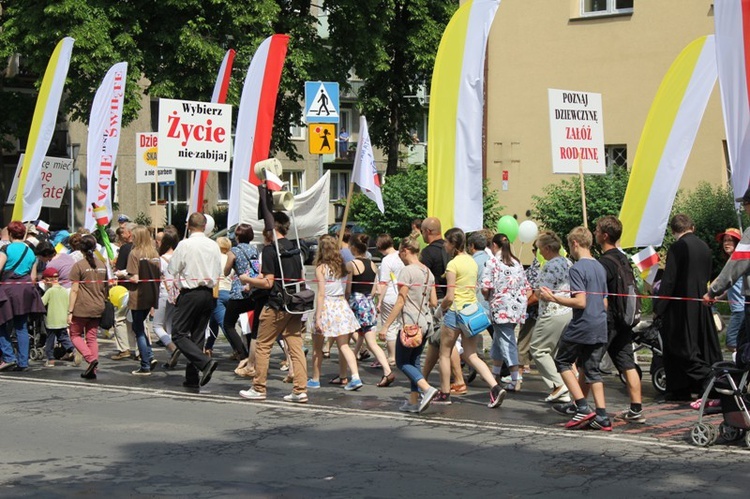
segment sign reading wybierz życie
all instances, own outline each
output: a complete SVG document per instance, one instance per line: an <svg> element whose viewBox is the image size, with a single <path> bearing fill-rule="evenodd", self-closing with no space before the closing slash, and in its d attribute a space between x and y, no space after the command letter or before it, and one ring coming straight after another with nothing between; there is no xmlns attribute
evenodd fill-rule
<svg viewBox="0 0 750 499"><path fill-rule="evenodd" d="M166 99L159 99L158 166L178 169L205 170L228 172L230 167L232 107L226 104L211 103Z"/></svg>
<svg viewBox="0 0 750 499"><path fill-rule="evenodd" d="M602 174L606 172L601 94L595 93L548 89L553 173L578 173L580 160L584 174Z"/></svg>

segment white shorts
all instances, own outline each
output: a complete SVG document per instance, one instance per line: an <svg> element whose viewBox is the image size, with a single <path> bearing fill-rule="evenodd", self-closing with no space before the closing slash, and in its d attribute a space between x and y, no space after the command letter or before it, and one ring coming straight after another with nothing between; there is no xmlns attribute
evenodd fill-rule
<svg viewBox="0 0 750 499"><path fill-rule="evenodd" d="M401 329L401 318L399 317L393 322L386 332L386 341L396 341L396 340ZM381 305L380 316L380 328L381 330L384 323L385 323L389 316L395 304L389 303L384 301Z"/></svg>

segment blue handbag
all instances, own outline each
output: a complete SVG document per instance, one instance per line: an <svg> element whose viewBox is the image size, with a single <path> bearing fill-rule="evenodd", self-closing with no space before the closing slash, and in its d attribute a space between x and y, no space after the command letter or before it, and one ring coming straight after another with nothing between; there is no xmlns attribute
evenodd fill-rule
<svg viewBox="0 0 750 499"><path fill-rule="evenodd" d="M459 327L464 334L469 337L472 337L491 327L491 322L488 316L482 307L477 303L473 303L464 306L461 310L458 311L457 317Z"/></svg>

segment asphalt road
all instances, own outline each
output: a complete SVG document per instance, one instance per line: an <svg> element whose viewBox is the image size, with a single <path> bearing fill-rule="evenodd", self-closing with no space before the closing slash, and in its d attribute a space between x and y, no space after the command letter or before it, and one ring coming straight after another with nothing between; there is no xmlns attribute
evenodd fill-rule
<svg viewBox="0 0 750 499"><path fill-rule="evenodd" d="M182 370L159 370L150 377L140 378L129 375L136 362L103 359L98 381L81 380L81 368L68 365L0 375L0 497L422 497L442 495L516 497L534 495L554 497L609 496L614 497L714 496L719 497L746 497L750 480L745 469L750 451L742 445L719 443L707 450L690 445L687 433L698 415L687 407L656 402L653 390L646 382L644 392L649 425L618 424L612 433L563 430L565 419L551 411L543 399L542 385L534 374L526 375L523 392L509 395L502 407L494 410L486 408L487 391L476 380L467 396L455 398L452 406L434 406L418 416L396 411L409 387L402 374L391 388L375 388L380 372L363 362L364 389L353 393L327 385L310 393L309 405L289 404L280 398L291 390L278 366L278 351L273 356L268 401L252 402L240 399L236 392L250 384L231 373L236 363L226 358L225 345L220 344L220 368L199 395L182 389ZM626 405L625 390L613 376L607 385L610 413ZM324 364L324 374L336 375L335 352ZM156 349L158 359L166 360L164 349ZM107 352L111 342L103 340L101 352Z"/></svg>

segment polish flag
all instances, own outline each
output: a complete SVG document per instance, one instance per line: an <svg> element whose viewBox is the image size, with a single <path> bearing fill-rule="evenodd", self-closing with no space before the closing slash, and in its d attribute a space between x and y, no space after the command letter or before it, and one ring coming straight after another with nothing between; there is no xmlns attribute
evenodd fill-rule
<svg viewBox="0 0 750 499"><path fill-rule="evenodd" d="M273 191L280 191L283 187L283 181L277 176L269 170L265 170L266 182L266 186L268 190Z"/></svg>
<svg viewBox="0 0 750 499"><path fill-rule="evenodd" d="M230 49L226 53L219 71L213 92L211 102L216 103L225 103L236 51ZM203 212L203 205L205 197L205 188L208 178L209 171L203 170L196 172L191 189L189 211L188 209L187 217L196 212Z"/></svg>
<svg viewBox="0 0 750 499"><path fill-rule="evenodd" d="M654 266L658 264L660 260L659 255L651 245L642 250L630 258L641 273L648 271Z"/></svg>
<svg viewBox="0 0 750 499"><path fill-rule="evenodd" d="M750 244L740 242L736 247L734 252L732 253L731 260L743 260L750 259Z"/></svg>
<svg viewBox="0 0 750 499"><path fill-rule="evenodd" d="M260 185L262 181L255 173L252 167L259 161L269 159L272 132L280 80L289 40L289 35L275 34L263 41L256 51L251 60L244 83L238 112L229 204L227 225L232 226L240 221L240 207L239 203L242 180L248 181L254 185Z"/></svg>

